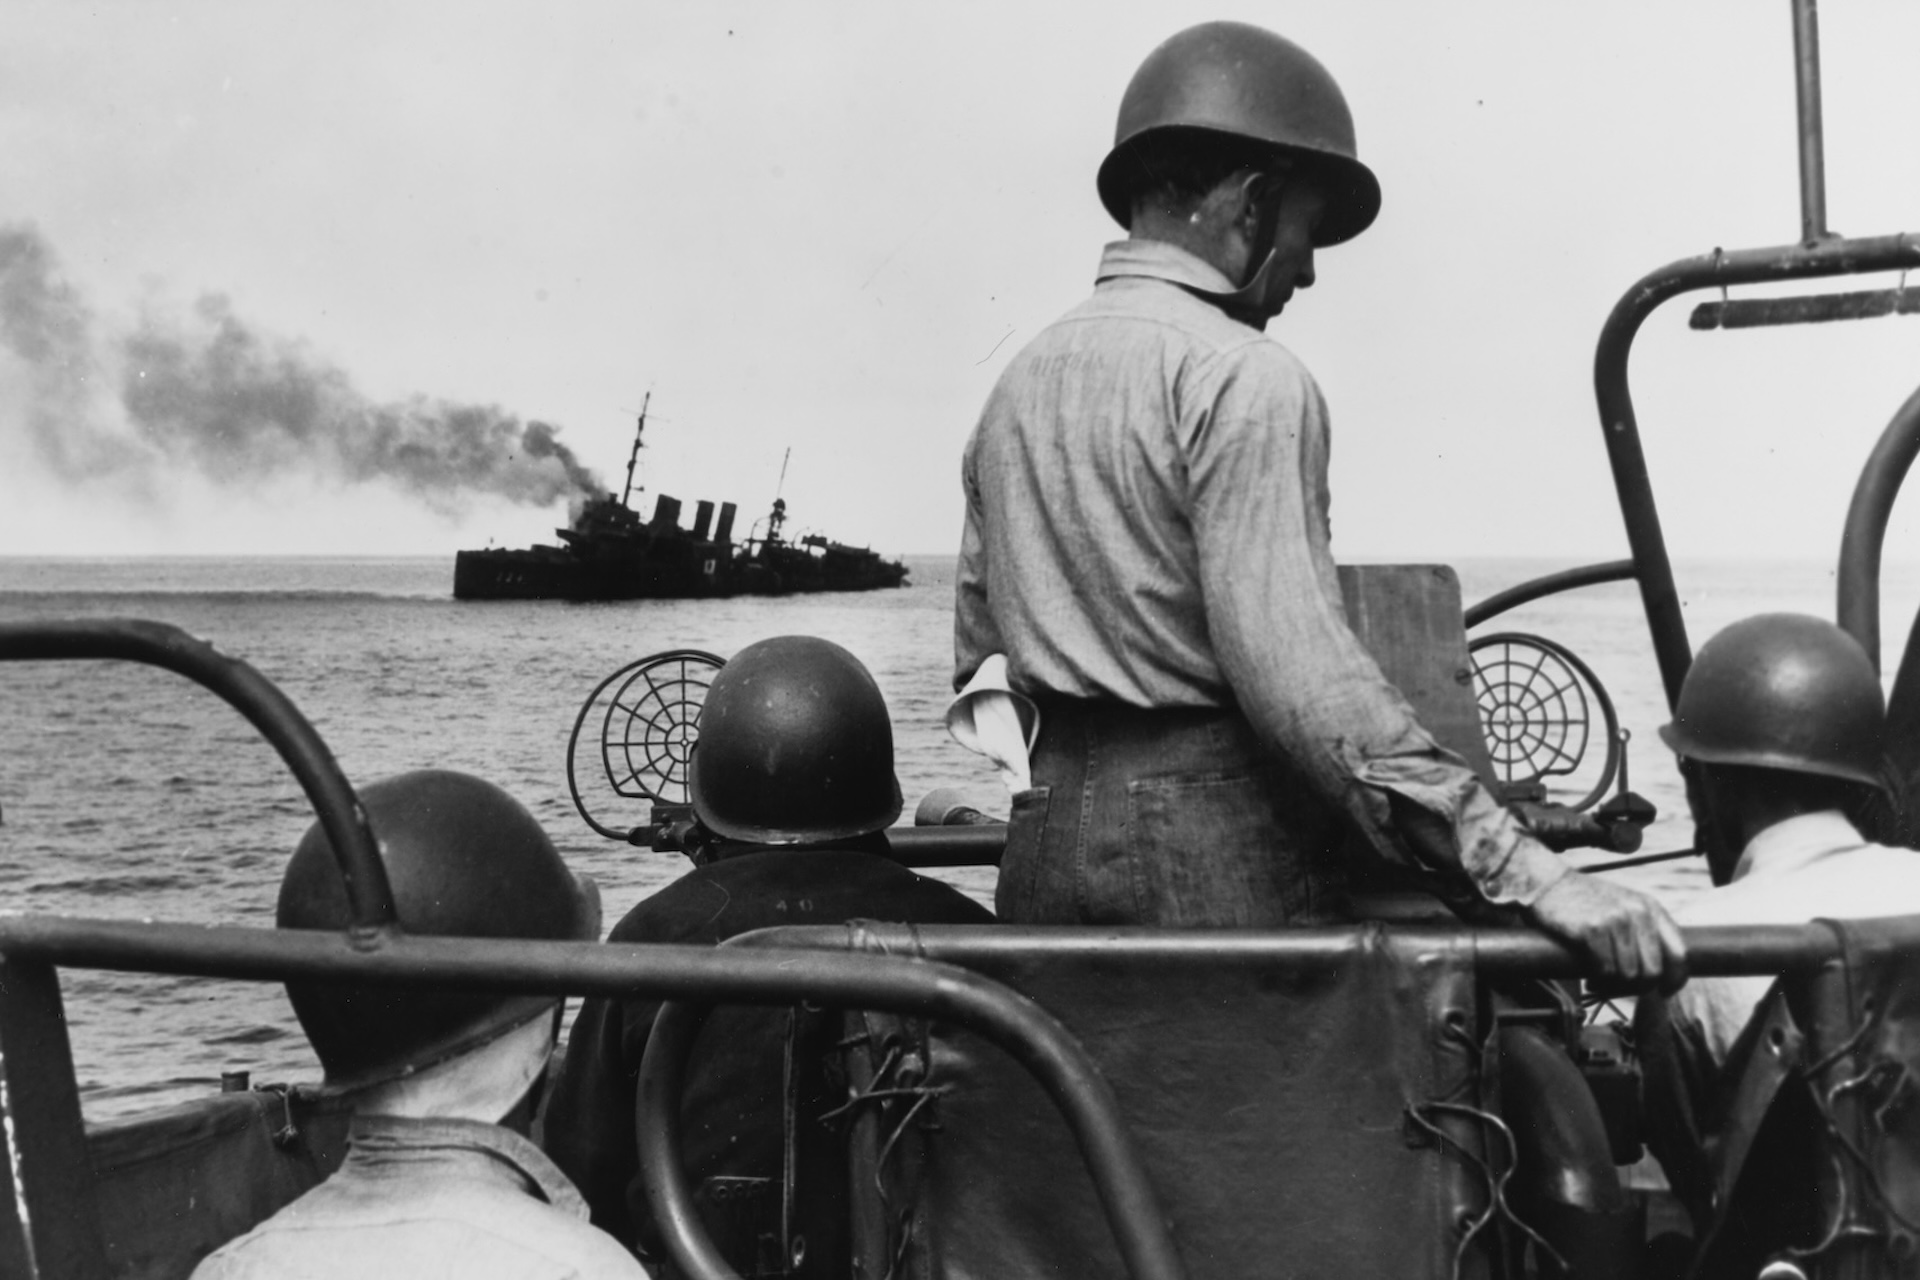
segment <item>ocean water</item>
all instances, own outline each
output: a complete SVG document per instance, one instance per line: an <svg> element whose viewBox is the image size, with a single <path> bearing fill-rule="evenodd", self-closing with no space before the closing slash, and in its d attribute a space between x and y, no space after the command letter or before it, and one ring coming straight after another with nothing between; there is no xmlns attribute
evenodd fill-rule
<svg viewBox="0 0 1920 1280"><path fill-rule="evenodd" d="M600 882L609 925L636 900L686 869L680 858L602 840L579 817L568 794L565 752L577 710L601 679L640 656L681 647L728 654L757 639L793 632L826 636L859 653L879 681L894 716L898 772L908 809L935 787L960 786L982 806L1005 813L1006 797L990 767L952 742L942 728L951 660L952 557L913 557L911 585L898 591L775 599L594 604L454 602L450 559L0 560L0 621L137 616L176 624L247 661L278 684L310 718L357 783L421 766L467 770L501 784L535 812L570 862ZM224 703L172 674L121 663L0 664L0 893L9 911L269 926L282 863L312 819L303 796L266 743ZM62 980L86 1112L95 1119L124 1115L214 1090L223 1069L249 1069L256 1082L318 1078L318 1071L278 988L266 985L71 971ZM1632 785L1661 809L1645 849L1685 848L1691 836L1678 779L1653 730L1667 718L1634 588L1615 584L1536 603L1480 629L1539 633L1574 649L1606 687L1628 734ZM1815 564L1719 563L1677 567L1695 645L1731 620L1771 608L1832 615L1832 570ZM1888 567L1883 626L1893 666L1920 597L1920 566ZM1457 565L1468 602L1565 564L1488 559ZM1690 860L1617 872L1622 880L1676 902L1707 887L1703 867ZM593 812L613 827L645 821L645 804L591 792ZM962 889L990 902L991 869L948 873ZM1595 780L1593 755L1566 785L1582 791ZM1567 855L1587 866L1609 860L1591 852Z"/></svg>

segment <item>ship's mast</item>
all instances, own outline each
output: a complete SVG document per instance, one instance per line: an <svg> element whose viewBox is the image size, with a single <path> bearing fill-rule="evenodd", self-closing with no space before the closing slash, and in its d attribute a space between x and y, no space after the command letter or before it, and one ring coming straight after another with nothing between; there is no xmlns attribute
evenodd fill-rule
<svg viewBox="0 0 1920 1280"><path fill-rule="evenodd" d="M785 518L785 506L782 496L784 481L791 455L790 445L785 453L775 498L769 520L768 540L778 540Z"/></svg>
<svg viewBox="0 0 1920 1280"><path fill-rule="evenodd" d="M643 400L643 407L639 414L635 438L630 455L626 478L626 486L621 500L622 506L627 506L633 489L633 483L638 454L641 450L646 416L651 394L650 389Z"/></svg>

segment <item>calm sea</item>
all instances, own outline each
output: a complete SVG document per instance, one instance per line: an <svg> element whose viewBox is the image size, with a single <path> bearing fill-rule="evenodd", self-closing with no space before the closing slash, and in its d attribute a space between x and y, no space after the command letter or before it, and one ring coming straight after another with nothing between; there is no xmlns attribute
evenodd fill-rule
<svg viewBox="0 0 1920 1280"><path fill-rule="evenodd" d="M795 598L587 605L454 602L449 559L0 560L0 621L115 616L165 620L212 641L275 680L312 720L356 782L428 765L471 771L503 785L540 817L569 861L600 881L609 924L643 895L684 871L681 860L596 837L574 810L566 782L565 749L580 703L613 670L655 651L689 647L726 655L757 639L794 632L827 636L861 655L882 685L895 719L899 776L909 809L931 789L956 785L1003 813L1006 799L990 767L949 741L942 726L950 670L952 558L911 557L912 585L899 591ZM83 916L270 925L281 866L312 816L272 750L224 703L168 673L119 663L0 664L0 882L8 909ZM214 1089L222 1069L247 1068L258 1082L319 1077L278 987L72 971L63 982L86 1110L96 1119L126 1114ZM1677 778L1653 731L1666 717L1634 590L1612 585L1529 606L1485 629L1536 631L1573 648L1605 685L1629 734L1632 784L1662 812L1646 849L1682 848L1690 839ZM1695 644L1728 621L1770 608L1832 615L1832 571L1812 564L1683 564L1678 571ZM1458 565L1468 602L1564 564L1491 559ZM1887 570L1885 620L1892 665L1920 597L1920 570L1898 565ZM1705 888L1704 871L1692 860L1621 872L1621 879L1676 900ZM961 888L990 901L991 871L953 873ZM638 803L603 814L615 825L646 820ZM1592 782L1592 758L1572 782Z"/></svg>

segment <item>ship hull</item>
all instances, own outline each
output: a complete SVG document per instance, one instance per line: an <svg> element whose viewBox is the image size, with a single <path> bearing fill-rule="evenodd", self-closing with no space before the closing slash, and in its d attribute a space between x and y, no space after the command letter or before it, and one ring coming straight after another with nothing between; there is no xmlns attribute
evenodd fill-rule
<svg viewBox="0 0 1920 1280"><path fill-rule="evenodd" d="M864 591L904 586L908 575L905 566L869 553L847 554L831 552L825 556L814 556L788 546L742 556L735 569L735 579L740 593L772 595L843 591Z"/></svg>
<svg viewBox="0 0 1920 1280"><path fill-rule="evenodd" d="M460 552L456 555L454 598L468 600L564 600L573 601L699 598L734 594L720 571L725 559L715 555L658 560L583 559L563 552L486 550Z"/></svg>
<svg viewBox="0 0 1920 1280"><path fill-rule="evenodd" d="M683 561L597 561L554 550L476 550L457 553L453 592L455 599L600 601L675 599L865 591L904 586L908 570L898 562L880 561L838 567L801 554L773 563L747 558L732 563L716 555L690 557Z"/></svg>
<svg viewBox="0 0 1920 1280"><path fill-rule="evenodd" d="M523 549L492 548L457 552L453 592L455 599L602 601L697 598L865 590L904 585L908 569L871 551L810 535L799 544L782 541L776 531L784 506L776 503L772 532L743 546L732 542L734 504L720 504L717 523L713 503L701 501L691 529L680 526L681 502L669 495L659 496L653 518L643 523L625 501L610 494L585 505L569 528L555 530L565 545L540 545Z"/></svg>

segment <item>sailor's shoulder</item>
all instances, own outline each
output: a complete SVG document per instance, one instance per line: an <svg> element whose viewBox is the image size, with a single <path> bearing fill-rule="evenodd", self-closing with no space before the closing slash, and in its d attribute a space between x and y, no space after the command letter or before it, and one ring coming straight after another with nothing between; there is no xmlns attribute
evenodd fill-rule
<svg viewBox="0 0 1920 1280"><path fill-rule="evenodd" d="M760 927L834 919L868 918L928 923L971 923L991 920L985 910L946 884L918 874L880 854L842 848L769 850L725 859L695 869L636 904L609 933L609 943L712 941Z"/></svg>
<svg viewBox="0 0 1920 1280"><path fill-rule="evenodd" d="M524 1191L467 1177L445 1178L429 1175L409 1181L384 1180L363 1189L339 1184L338 1175L205 1259L193 1273L195 1280L301 1280L306 1277L456 1273L485 1280L568 1280L572 1277L620 1277L646 1274L630 1253L613 1238L581 1218Z"/></svg>

